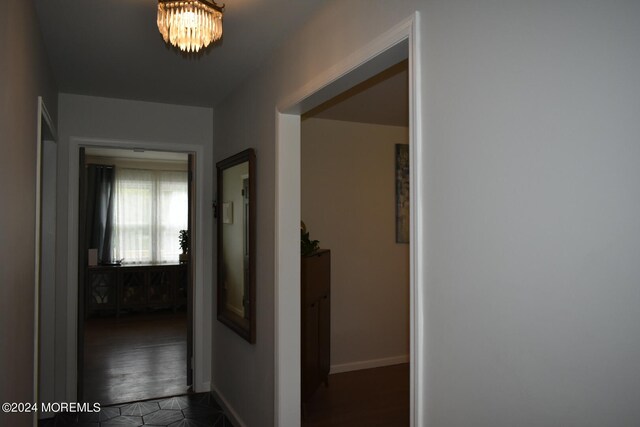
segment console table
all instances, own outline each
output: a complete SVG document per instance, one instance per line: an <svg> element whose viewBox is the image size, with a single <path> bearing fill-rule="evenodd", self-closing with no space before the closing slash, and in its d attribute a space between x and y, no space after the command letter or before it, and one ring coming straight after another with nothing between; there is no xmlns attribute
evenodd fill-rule
<svg viewBox="0 0 640 427"><path fill-rule="evenodd" d="M143 310L161 308L171 308L175 310L180 307L187 304L188 276L187 264L155 264L137 265L109 266L92 266L87 269L85 293L85 315L106 312L114 312L117 316L124 310Z"/></svg>

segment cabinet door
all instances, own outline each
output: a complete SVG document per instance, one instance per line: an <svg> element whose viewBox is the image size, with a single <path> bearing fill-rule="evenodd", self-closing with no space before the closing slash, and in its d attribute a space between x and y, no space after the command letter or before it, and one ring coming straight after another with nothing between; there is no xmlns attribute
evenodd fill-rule
<svg viewBox="0 0 640 427"><path fill-rule="evenodd" d="M324 294L318 301L319 306L318 315L318 343L319 347L318 352L319 373L322 380L327 386L330 367L330 323L331 319L330 314L330 294Z"/></svg>
<svg viewBox="0 0 640 427"><path fill-rule="evenodd" d="M306 304L303 308L302 329L302 359L301 363L302 375L302 400L306 401L313 393L317 388L321 380L319 369L319 306L317 302Z"/></svg>
<svg viewBox="0 0 640 427"><path fill-rule="evenodd" d="M91 271L88 272L88 285L87 294L88 306L91 311L116 308L116 271L102 270Z"/></svg>
<svg viewBox="0 0 640 427"><path fill-rule="evenodd" d="M149 278L149 283L147 299L149 306L157 306L161 307L170 305L172 302L171 287L171 283L174 282L174 270L167 267L150 269Z"/></svg>
<svg viewBox="0 0 640 427"><path fill-rule="evenodd" d="M303 303L308 303L316 301L329 291L330 287L330 250L321 250L315 254L307 257L302 257L301 272L301 279L303 295Z"/></svg>
<svg viewBox="0 0 640 427"><path fill-rule="evenodd" d="M186 306L188 298L188 273L187 264L181 264L175 271L176 276L176 280L174 283L175 288L174 291L174 301L176 307L181 306Z"/></svg>
<svg viewBox="0 0 640 427"><path fill-rule="evenodd" d="M144 305L146 304L146 272L144 269L134 268L128 268L120 272L120 284L121 288L120 295L122 307L134 307Z"/></svg>

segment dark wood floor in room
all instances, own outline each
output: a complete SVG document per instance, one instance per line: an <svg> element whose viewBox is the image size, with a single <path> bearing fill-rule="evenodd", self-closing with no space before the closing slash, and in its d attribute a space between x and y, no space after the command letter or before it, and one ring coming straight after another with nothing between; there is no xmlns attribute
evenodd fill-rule
<svg viewBox="0 0 640 427"><path fill-rule="evenodd" d="M409 426L409 364L400 365L355 371L331 375L329 379L329 387L321 386L306 407L302 425L306 427L351 426L369 426L402 427Z"/></svg>
<svg viewBox="0 0 640 427"><path fill-rule="evenodd" d="M189 390L186 384L186 351L187 317L185 312L155 312L121 315L121 318L110 317L86 319L85 331L84 400L88 402L97 402L106 405L184 394Z"/></svg>

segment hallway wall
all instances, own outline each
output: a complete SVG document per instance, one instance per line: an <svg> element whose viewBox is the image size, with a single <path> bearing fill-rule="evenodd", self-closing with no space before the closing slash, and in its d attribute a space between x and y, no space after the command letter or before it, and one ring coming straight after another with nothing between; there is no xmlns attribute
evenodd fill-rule
<svg viewBox="0 0 640 427"><path fill-rule="evenodd" d="M34 316L35 216L37 118L37 96L42 96L55 123L57 113L57 88L47 59L37 21L33 2L18 0L0 1L0 151L0 198L3 202L0 211L0 254L3 260L0 275L0 402L33 402L33 391ZM3 412L0 416L0 425L26 426L31 424L31 414L7 414Z"/></svg>
<svg viewBox="0 0 640 427"><path fill-rule="evenodd" d="M418 220L424 231L425 251L420 261L425 269L419 322L425 342L420 382L424 387L425 426L450 427L472 424L479 427L570 425L587 427L633 425L640 417L640 408L631 396L640 395L640 262L640 186L640 121L638 117L640 94L640 2L618 0L513 1L419 0L396 1L336 0L328 2L217 108L215 161L251 145L256 148L258 177L257 272L257 343L252 347L218 325L213 330L228 354L213 359L213 380L248 426L270 426L274 417L274 315L275 311L274 248L277 106L314 82L314 78L336 66L416 11L420 12L418 56L423 108L417 122L423 139L422 215Z"/></svg>

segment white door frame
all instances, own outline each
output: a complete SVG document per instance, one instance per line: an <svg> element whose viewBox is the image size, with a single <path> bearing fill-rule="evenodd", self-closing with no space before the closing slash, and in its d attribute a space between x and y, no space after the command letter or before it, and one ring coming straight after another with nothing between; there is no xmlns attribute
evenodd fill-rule
<svg viewBox="0 0 640 427"><path fill-rule="evenodd" d="M41 332L40 328L41 304L47 304L51 311L55 310L53 301L40 301L40 296L43 279L41 275L41 269L44 263L42 256L43 246L43 186L43 172L48 160L45 147L46 142L56 143L57 135L55 126L42 97L38 95L37 102L37 128L36 151L36 196L35 201L36 211L35 218L34 291L34 323L33 394L33 402L40 402L42 397L40 387L40 373L41 351L45 351L53 361L54 348L41 346L40 339ZM54 387L52 372L44 381L47 389ZM37 425L40 412L33 412L33 426ZM55 270L55 259L49 260L45 261L51 264ZM46 279L52 280L55 289L55 272L53 276ZM55 253L46 255L55 257ZM47 394L47 398L52 397Z"/></svg>
<svg viewBox="0 0 640 427"><path fill-rule="evenodd" d="M425 422L425 322L426 304L424 296L425 280L425 241L424 237L425 223L423 178L424 174L424 144L421 119L422 115L419 14L415 13L339 63L334 65L285 99L276 109L276 195L275 240L275 384L274 396L275 425L284 427L299 426L301 418L300 399L300 278L299 248L300 200L300 114L312 108L407 57L409 64L409 135L411 204L410 211L410 413L411 426L422 426Z"/></svg>
<svg viewBox="0 0 640 427"><path fill-rule="evenodd" d="M195 169L196 197L195 206L196 218L192 233L195 252L192 257L195 261L192 302L193 300L193 387L196 392L210 391L210 378L204 378L205 366L211 359L211 333L206 333L206 326L211 324L212 305L204 296L204 266L206 262L204 255L204 236L198 239L198 232L205 229L204 224L205 219L203 205L206 201L204 191L205 159L203 146L192 144L181 144L90 138L70 137L69 144L68 209L67 298L68 303L67 322L66 394L68 401L77 401L77 373L78 363L77 359L78 297L78 244L79 222L78 218L79 204L79 147L91 147L137 149L152 151L178 152L195 154L196 170Z"/></svg>

